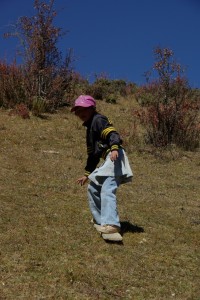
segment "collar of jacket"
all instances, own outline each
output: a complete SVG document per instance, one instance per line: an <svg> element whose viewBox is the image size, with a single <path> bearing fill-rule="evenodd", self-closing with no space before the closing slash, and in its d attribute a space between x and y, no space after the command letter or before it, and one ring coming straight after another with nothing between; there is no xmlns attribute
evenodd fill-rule
<svg viewBox="0 0 200 300"><path fill-rule="evenodd" d="M88 128L89 127L90 127L94 117L97 113L98 112L94 112L94 113L90 119L82 124L84 126Z"/></svg>

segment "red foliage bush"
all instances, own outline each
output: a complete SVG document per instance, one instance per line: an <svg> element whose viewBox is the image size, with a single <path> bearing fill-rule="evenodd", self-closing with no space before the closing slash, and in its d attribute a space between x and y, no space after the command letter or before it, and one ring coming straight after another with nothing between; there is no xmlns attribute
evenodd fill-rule
<svg viewBox="0 0 200 300"><path fill-rule="evenodd" d="M16 65L15 61L11 64L6 64L6 62L1 62L0 60L0 106L7 108L12 108L17 104L18 104L22 102L26 102L27 97L27 93L23 71L21 67Z"/></svg>
<svg viewBox="0 0 200 300"><path fill-rule="evenodd" d="M150 82L148 77L148 82L146 85L139 88L136 94L136 98L142 107L133 112L134 117L137 117L144 126L147 132L146 141L157 147L162 147L173 143L188 150L193 150L199 146L199 139L200 135L199 126L199 112L200 96L193 98L193 92L188 85L187 80L180 76L181 69L179 65L174 62L171 58L173 52L167 49L156 48L155 53L157 58L161 59L154 64L153 69L158 71L159 78Z"/></svg>

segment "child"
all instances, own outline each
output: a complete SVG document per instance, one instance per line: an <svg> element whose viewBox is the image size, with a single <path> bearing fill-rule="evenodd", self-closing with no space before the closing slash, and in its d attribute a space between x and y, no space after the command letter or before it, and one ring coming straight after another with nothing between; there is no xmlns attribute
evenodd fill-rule
<svg viewBox="0 0 200 300"><path fill-rule="evenodd" d="M122 145L122 141L118 133L108 118L96 111L96 103L93 97L86 95L80 95L75 101L74 107L70 110L84 122L83 125L87 128L86 139L88 157L84 175L77 180L77 183L83 185L89 180L88 189L88 195L89 205L93 218L95 228L102 234L105 239L118 240L122 240L120 233L120 223L117 208L116 191L120 184L131 181L133 176L128 159ZM103 164L97 168L100 158L104 159Z"/></svg>

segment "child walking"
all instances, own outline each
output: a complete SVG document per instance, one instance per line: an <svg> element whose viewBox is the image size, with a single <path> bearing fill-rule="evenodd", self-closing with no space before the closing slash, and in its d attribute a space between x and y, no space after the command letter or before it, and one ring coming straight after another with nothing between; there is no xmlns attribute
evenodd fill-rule
<svg viewBox="0 0 200 300"><path fill-rule="evenodd" d="M83 124L86 128L86 138L87 152L88 156L84 175L77 179L77 183L83 185L89 180L88 189L88 197L90 210L93 218L94 227L100 232L104 239L120 241L123 237L120 234L120 223L117 205L116 192L119 185L131 181L133 176L127 156L122 146L122 141L119 134L113 126L110 120L105 116L96 111L96 102L94 98L89 95L81 95L75 100L75 104L71 110L78 117L83 121ZM97 168L101 158L105 161Z"/></svg>

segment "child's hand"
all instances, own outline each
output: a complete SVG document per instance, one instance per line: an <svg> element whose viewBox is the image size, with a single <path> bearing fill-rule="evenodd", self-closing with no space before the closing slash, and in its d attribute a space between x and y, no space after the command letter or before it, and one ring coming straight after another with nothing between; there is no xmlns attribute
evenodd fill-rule
<svg viewBox="0 0 200 300"><path fill-rule="evenodd" d="M87 182L88 178L87 176L82 176L81 178L77 179L77 183L81 185L81 186L85 184Z"/></svg>
<svg viewBox="0 0 200 300"><path fill-rule="evenodd" d="M110 157L111 161L115 161L118 157L118 150L113 150L111 153Z"/></svg>

